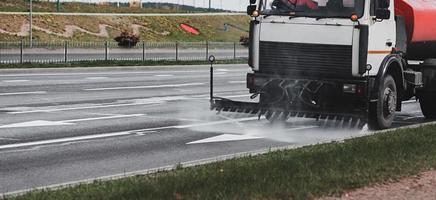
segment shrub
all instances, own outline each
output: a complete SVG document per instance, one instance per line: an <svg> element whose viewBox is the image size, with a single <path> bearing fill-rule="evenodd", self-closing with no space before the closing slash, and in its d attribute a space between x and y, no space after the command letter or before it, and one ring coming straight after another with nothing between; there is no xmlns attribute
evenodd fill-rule
<svg viewBox="0 0 436 200"><path fill-rule="evenodd" d="M126 47L128 48L136 46L136 45L139 41L140 40L139 36L131 32L125 30L121 32L120 36L119 36L114 39L117 43L118 41L118 46L122 47Z"/></svg>

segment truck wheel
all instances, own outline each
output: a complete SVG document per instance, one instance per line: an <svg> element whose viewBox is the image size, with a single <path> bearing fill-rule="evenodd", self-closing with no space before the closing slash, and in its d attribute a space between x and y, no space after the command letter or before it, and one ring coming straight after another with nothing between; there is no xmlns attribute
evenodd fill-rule
<svg viewBox="0 0 436 200"><path fill-rule="evenodd" d="M436 97L436 92L432 92L434 93L425 93L420 95L419 99L422 112L424 116L428 119L436 119L436 105L434 101L434 100Z"/></svg>
<svg viewBox="0 0 436 200"><path fill-rule="evenodd" d="M392 124L394 119L397 106L397 90L395 82L391 75L387 75L384 80L381 89L378 93L378 102L370 103L369 108L369 118L368 125L369 129L373 130L377 130L389 128Z"/></svg>
<svg viewBox="0 0 436 200"><path fill-rule="evenodd" d="M436 119L436 105L434 100L436 97L436 93L435 89L436 83L436 59L429 59L425 60L423 65L424 65L422 73L423 73L423 80L425 84L425 85L424 89L419 91L418 96L420 103L422 112L424 116L428 119Z"/></svg>

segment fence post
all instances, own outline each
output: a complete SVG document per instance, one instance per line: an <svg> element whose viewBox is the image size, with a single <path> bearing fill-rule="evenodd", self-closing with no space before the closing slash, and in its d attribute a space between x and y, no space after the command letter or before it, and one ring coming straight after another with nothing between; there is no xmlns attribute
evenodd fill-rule
<svg viewBox="0 0 436 200"><path fill-rule="evenodd" d="M210 59L209 58L209 43L210 42L206 41L206 60Z"/></svg>
<svg viewBox="0 0 436 200"><path fill-rule="evenodd" d="M235 61L236 59L236 42L234 42L233 46L234 44L234 49L233 47L234 51L234 53L233 57Z"/></svg>
<svg viewBox="0 0 436 200"><path fill-rule="evenodd" d="M64 62L67 63L68 61L68 41L64 41Z"/></svg>
<svg viewBox="0 0 436 200"><path fill-rule="evenodd" d="M178 57L179 55L178 54L179 48L178 50L179 46L178 48L179 45L177 41L175 45L176 51L176 60L177 62L179 58Z"/></svg>
<svg viewBox="0 0 436 200"><path fill-rule="evenodd" d="M142 44L142 61L146 61L145 60L146 57L144 56L146 55L145 52L146 54L145 49L145 41L143 41Z"/></svg>
<svg viewBox="0 0 436 200"><path fill-rule="evenodd" d="M23 50L24 46L23 39L21 39L20 52L20 62L22 65L23 61Z"/></svg>
<svg viewBox="0 0 436 200"><path fill-rule="evenodd" d="M108 41L105 41L105 61L108 61Z"/></svg>

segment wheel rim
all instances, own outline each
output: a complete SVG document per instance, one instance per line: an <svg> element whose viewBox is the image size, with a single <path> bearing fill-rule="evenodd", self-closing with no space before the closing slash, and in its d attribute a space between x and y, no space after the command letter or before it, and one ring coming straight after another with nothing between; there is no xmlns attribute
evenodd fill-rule
<svg viewBox="0 0 436 200"><path fill-rule="evenodd" d="M397 105L397 101L396 92L391 89L389 87L385 89L384 94L384 109L385 117L391 116L391 115L395 113Z"/></svg>

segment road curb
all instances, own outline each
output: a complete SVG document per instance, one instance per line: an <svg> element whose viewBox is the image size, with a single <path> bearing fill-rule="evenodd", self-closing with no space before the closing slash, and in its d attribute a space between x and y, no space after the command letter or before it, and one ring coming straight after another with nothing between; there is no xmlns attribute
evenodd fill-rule
<svg viewBox="0 0 436 200"><path fill-rule="evenodd" d="M314 144L306 145L290 145L279 147L274 147L258 150L238 153L219 156L211 158L197 160L184 162L173 165L169 165L150 169L131 172L101 177L69 182L65 183L51 185L42 187L38 187L30 189L21 190L0 194L0 199L8 198L13 197L20 196L33 191L39 190L50 191L57 190L80 185L85 184L90 184L96 181L108 181L115 180L137 176L155 174L153 173L165 172L175 170L181 167L186 168L204 165L227 160L247 157L261 155L272 152L295 149L304 147L335 142L344 142L344 141L360 137L369 136L381 133L393 132L392 131L409 129L432 125L436 125L436 121L412 125L401 127L372 132L367 131L363 131L361 135L357 137L347 137L340 140L324 140Z"/></svg>

